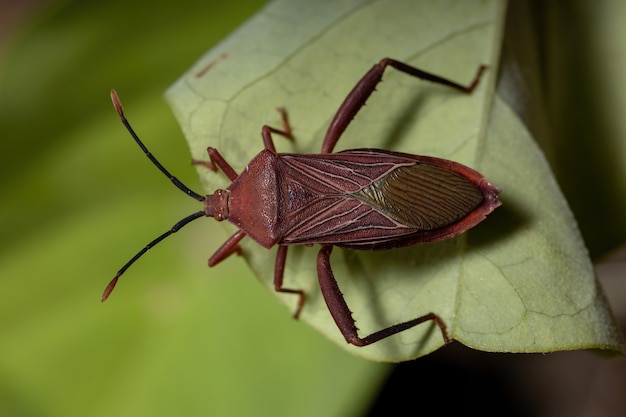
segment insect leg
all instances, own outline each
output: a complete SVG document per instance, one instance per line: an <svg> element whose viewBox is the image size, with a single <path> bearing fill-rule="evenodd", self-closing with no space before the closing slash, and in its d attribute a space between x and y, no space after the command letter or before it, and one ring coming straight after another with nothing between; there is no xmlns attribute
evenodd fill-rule
<svg viewBox="0 0 626 417"><path fill-rule="evenodd" d="M278 129L271 127L265 124L262 129L262 135L263 141L265 148L275 153L276 151L273 141L272 134L278 134L290 140L293 140L292 130L288 120L287 112L284 108L277 109L281 116L283 129Z"/></svg>
<svg viewBox="0 0 626 417"><path fill-rule="evenodd" d="M425 322L432 321L438 326L446 344L451 341L446 331L446 326L442 319L434 313L430 313L412 320L387 327L362 338L358 334L358 329L347 304L338 286L331 269L330 262L330 255L332 251L332 245L323 245L318 255L317 266L319 283L323 297L334 320L345 339L349 343L360 347L368 345Z"/></svg>
<svg viewBox="0 0 626 417"><path fill-rule="evenodd" d="M241 249L238 244L246 235L246 233L240 230L239 230L226 241L209 259L208 263L210 268L214 266L226 258L234 253L241 255Z"/></svg>
<svg viewBox="0 0 626 417"><path fill-rule="evenodd" d="M210 169L216 173L220 168L230 180L233 181L239 176L234 169L230 165L221 155L218 150L212 147L208 147L207 150L210 160L208 161L196 160L192 159L192 165L202 165Z"/></svg>
<svg viewBox="0 0 626 417"><path fill-rule="evenodd" d="M285 293L297 294L299 297L298 303L293 315L296 320L299 316L304 304L305 300L305 295L304 291L300 290L291 289L283 288L284 271L287 253L288 246L280 245L278 249L275 266L275 270L274 283L275 291Z"/></svg>
<svg viewBox="0 0 626 417"><path fill-rule="evenodd" d="M293 140L293 136L291 127L288 118L286 108L282 107L277 109L281 117L282 126L282 130L272 128L273 133L279 134L285 137L286 139Z"/></svg>
<svg viewBox="0 0 626 417"><path fill-rule="evenodd" d="M480 66L472 82L466 86L457 83L392 59L388 58L384 58L370 69L359 81L345 99L339 108L328 128L322 147L321 153L331 153L339 139L349 124L374 90L382 78L383 73L386 67L390 65L398 70L421 79L445 85L467 94L471 93L477 85L482 74L487 67L483 65Z"/></svg>

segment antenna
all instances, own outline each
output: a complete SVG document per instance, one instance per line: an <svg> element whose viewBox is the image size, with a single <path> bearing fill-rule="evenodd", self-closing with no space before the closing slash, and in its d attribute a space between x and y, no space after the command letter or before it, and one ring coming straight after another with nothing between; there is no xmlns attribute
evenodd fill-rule
<svg viewBox="0 0 626 417"><path fill-rule="evenodd" d="M139 138L125 117L121 102L115 90L111 90L111 97L113 104L123 124L147 157L175 186L189 196L200 202L205 202L208 198L193 191L170 173L148 150ZM100 301L104 302L109 296L115 287L119 278L129 267L149 250L164 239L177 231L194 220L209 215L206 210L201 210L186 217L175 224L171 229L157 237L149 243L126 263L122 267L107 286Z"/></svg>
<svg viewBox="0 0 626 417"><path fill-rule="evenodd" d="M149 151L134 131L130 124L125 117L121 102L115 90L111 90L111 98L114 106L123 124L147 157L166 177L168 177L173 184L187 195L201 202L205 201L205 196L196 193L171 174L167 170Z"/></svg>

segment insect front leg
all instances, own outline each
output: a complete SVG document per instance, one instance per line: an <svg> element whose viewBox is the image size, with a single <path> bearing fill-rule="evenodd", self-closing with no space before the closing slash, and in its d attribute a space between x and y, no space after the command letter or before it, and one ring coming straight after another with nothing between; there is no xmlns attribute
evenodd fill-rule
<svg viewBox="0 0 626 417"><path fill-rule="evenodd" d="M412 320L387 327L362 338L358 334L358 330L348 306L338 286L331 269L330 262L330 255L332 251L332 245L323 245L318 255L317 264L318 278L322 294L330 312L336 324L347 342L360 347L368 345L428 321L433 321L439 328L446 344L451 341L446 331L446 326L442 319L434 313L430 313Z"/></svg>
<svg viewBox="0 0 626 417"><path fill-rule="evenodd" d="M202 165L215 172L217 172L218 168L222 170L228 178L233 181L239 176L236 172L231 166L221 155L218 150L212 147L208 147L207 152L209 155L209 161L205 161L192 159L192 165Z"/></svg>
<svg viewBox="0 0 626 417"><path fill-rule="evenodd" d="M384 71L387 66L392 66L398 70L421 79L447 86L468 94L472 92L478 84L480 78L487 66L482 65L480 66L473 80L469 85L465 86L428 72L419 69L399 61L388 58L384 58L370 69L359 81L345 99L338 110L328 128L322 147L321 153L331 153L339 139L349 124L358 112L363 106L378 84L381 80Z"/></svg>
<svg viewBox="0 0 626 417"><path fill-rule="evenodd" d="M305 301L305 294L303 290L299 290L286 288L283 287L284 272L286 260L288 246L279 245L275 265L274 287L276 292L295 294L299 296L298 303L293 315L294 319L298 319Z"/></svg>
<svg viewBox="0 0 626 417"><path fill-rule="evenodd" d="M293 140L293 136L291 127L288 120L288 116L285 108L277 108L278 112L280 113L282 122L282 130L268 126L269 125L264 125L262 129L262 136L265 148L275 153L276 151L275 147L273 142L272 133L281 135L287 139Z"/></svg>
<svg viewBox="0 0 626 417"><path fill-rule="evenodd" d="M214 266L226 258L234 253L241 255L242 251L239 243L247 234L241 230L239 230L226 241L209 259L208 263L210 268Z"/></svg>

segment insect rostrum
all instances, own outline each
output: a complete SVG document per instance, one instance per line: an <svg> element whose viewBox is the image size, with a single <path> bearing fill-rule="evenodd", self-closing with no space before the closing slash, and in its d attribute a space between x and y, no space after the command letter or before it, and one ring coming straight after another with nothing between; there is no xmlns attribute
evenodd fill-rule
<svg viewBox="0 0 626 417"><path fill-rule="evenodd" d="M252 159L244 171L238 175L215 148L208 147L209 161L194 161L215 171L220 170L232 181L228 187L205 196L195 193L170 174L147 150L126 119L117 94L112 90L112 101L123 123L149 159L181 190L204 205L203 209L185 218L151 242L122 267L107 287L102 297L103 301L108 297L122 274L149 249L190 222L201 217L212 217L219 221L227 220L240 229L221 246L208 261L212 267L240 249L238 243L247 235L266 249L278 245L274 281L275 291L296 294L300 299L293 316L297 318L305 303L304 291L283 286L284 272L288 246L321 244L317 262L318 279L323 297L334 320L347 342L359 346L366 346L427 321L433 321L439 328L445 343L450 341L444 321L433 311L408 321L390 326L364 337L359 336L355 322L335 279L330 264L330 256L333 246L356 250L385 250L451 238L475 226L502 203L497 199L500 190L475 170L455 162L443 159L377 149L354 149L333 153L333 149L344 131L380 81L387 66L425 80L445 85L467 94L473 91L486 67L480 66L472 84L465 86L386 57L371 68L355 86L338 109L326 133L320 154L298 154L276 153L272 134L292 137L285 110L281 110L283 130L265 126L260 130L265 148Z"/></svg>

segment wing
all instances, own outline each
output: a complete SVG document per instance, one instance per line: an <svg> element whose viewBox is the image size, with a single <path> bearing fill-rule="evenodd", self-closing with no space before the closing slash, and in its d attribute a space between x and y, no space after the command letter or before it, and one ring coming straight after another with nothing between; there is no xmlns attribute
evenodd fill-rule
<svg viewBox="0 0 626 417"><path fill-rule="evenodd" d="M359 149L330 154L279 154L279 187L284 191L279 206L279 217L281 225L281 244L303 244L326 243L361 249L382 249L442 239L459 233L475 225L499 204L493 205L499 191L474 170L448 160L372 149ZM476 215L474 211L484 205L485 193L493 189L490 208L486 207Z"/></svg>

